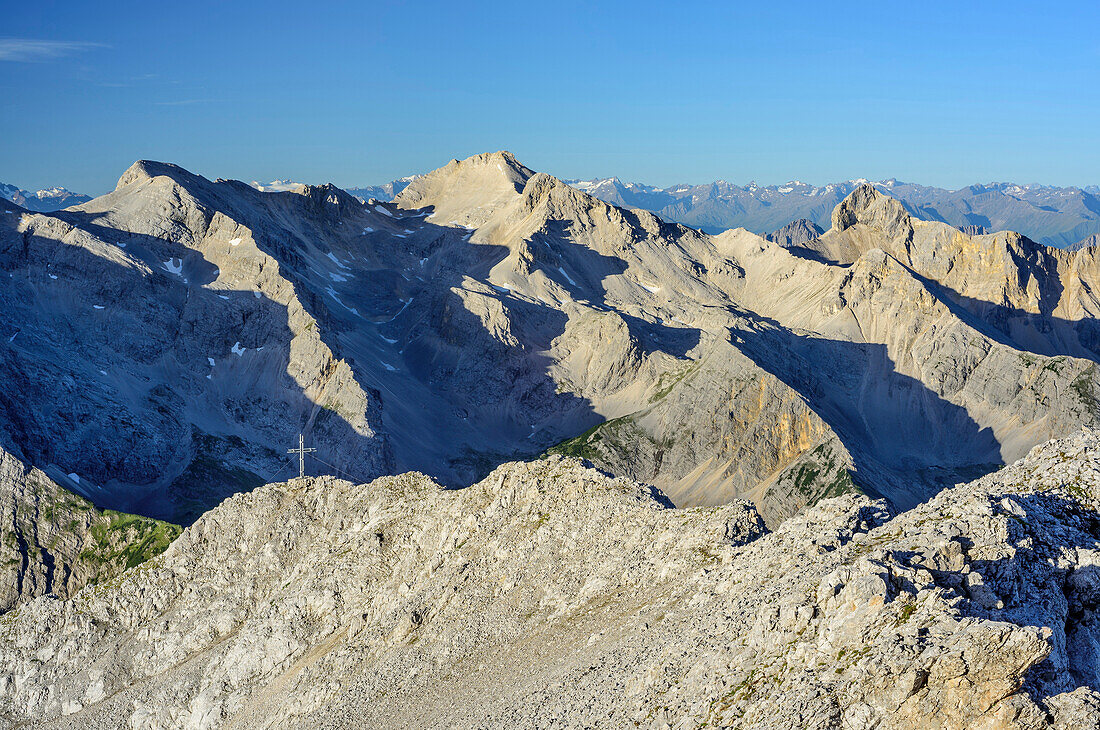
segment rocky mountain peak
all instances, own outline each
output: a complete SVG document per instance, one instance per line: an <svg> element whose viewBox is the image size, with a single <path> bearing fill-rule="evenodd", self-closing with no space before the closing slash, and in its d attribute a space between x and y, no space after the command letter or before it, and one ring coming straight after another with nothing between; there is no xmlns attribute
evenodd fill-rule
<svg viewBox="0 0 1100 730"><path fill-rule="evenodd" d="M404 209L419 209L431 205L436 215L449 220L454 219L464 225L480 225L495 211L517 198L535 172L518 162L509 151L478 154L462 161L452 160L446 165L414 180L394 198L394 203Z"/></svg>
<svg viewBox="0 0 1100 730"><path fill-rule="evenodd" d="M868 182L860 185L835 207L832 216L832 229L837 232L846 230L858 224L862 224L879 230L893 237L897 234L912 230L912 224L908 213L899 201L881 192Z"/></svg>
<svg viewBox="0 0 1100 730"><path fill-rule="evenodd" d="M775 231L764 236L768 240L779 244L785 247L799 246L812 240L822 234L823 230L811 221L804 219L798 219Z"/></svg>
<svg viewBox="0 0 1100 730"><path fill-rule="evenodd" d="M115 190L139 181L159 177L168 177L182 184L202 178L175 164L148 160L138 160L129 167L120 178L116 186Z"/></svg>

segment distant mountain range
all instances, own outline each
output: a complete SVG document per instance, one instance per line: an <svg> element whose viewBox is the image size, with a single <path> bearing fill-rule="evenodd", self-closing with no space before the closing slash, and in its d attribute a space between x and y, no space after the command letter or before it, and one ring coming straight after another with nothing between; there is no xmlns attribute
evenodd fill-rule
<svg viewBox="0 0 1100 730"><path fill-rule="evenodd" d="M664 188L612 178L570 179L564 182L601 200L623 207L653 211L665 219L694 227L711 234L740 227L781 241L791 234L784 230L792 222L802 238L809 232L828 230L833 208L862 184L868 184L900 201L909 214L919 219L943 222L973 235L1005 230L1017 231L1042 244L1058 247L1081 246L1100 233L1100 186L1066 187L1009 183L973 184L957 191L888 179L874 183L861 179L816 186L796 180L782 185L759 185L752 181L743 187L723 180L700 185L681 184ZM86 202L92 197L59 187L31 192L0 182L0 196L35 212L50 212ZM345 189L363 202L370 200L391 201L421 175L412 175L381 184ZM275 180L268 183L252 182L252 187L264 192L301 191L307 184L288 180Z"/></svg>
<svg viewBox="0 0 1100 730"><path fill-rule="evenodd" d="M608 178L591 180L567 180L569 184L593 196L617 205L653 211L668 219L713 233L740 227L759 233L773 232L794 220L803 219L828 230L832 208L867 180L851 180L818 187L800 181L764 186L751 183L743 187L723 181L700 185L680 185L662 188ZM976 184L955 191L889 179L868 184L900 201L911 215L920 219L943 222L975 234L1013 229L1045 245L1066 247L1100 231L1100 187L1060 187L1006 183Z"/></svg>
<svg viewBox="0 0 1100 730"><path fill-rule="evenodd" d="M33 192L21 189L13 185L0 183L0 197L33 212L53 212L73 205L77 205L92 200L91 196L73 192L61 187L56 187Z"/></svg>

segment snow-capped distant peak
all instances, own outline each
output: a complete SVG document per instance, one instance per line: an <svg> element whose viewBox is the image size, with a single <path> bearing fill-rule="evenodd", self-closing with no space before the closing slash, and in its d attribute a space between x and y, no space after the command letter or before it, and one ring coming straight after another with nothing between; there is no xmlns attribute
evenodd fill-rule
<svg viewBox="0 0 1100 730"><path fill-rule="evenodd" d="M281 180L277 179L267 183L261 183L257 181L253 181L249 184L254 188L262 192L295 192L300 190L305 187L304 183L297 182L290 180Z"/></svg>

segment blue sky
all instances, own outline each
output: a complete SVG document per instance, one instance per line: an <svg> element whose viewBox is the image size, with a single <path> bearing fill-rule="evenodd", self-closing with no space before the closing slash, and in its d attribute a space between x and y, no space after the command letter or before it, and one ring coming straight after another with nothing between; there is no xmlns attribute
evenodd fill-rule
<svg viewBox="0 0 1100 730"><path fill-rule="evenodd" d="M798 179L820 184L840 179L889 177L950 187L996 180L1082 186L1100 181L1100 3L902 3L497 2L89 3L35 1L4 4L0 50L0 180L30 188L56 184L93 193L106 191L135 158L168 160L210 177L338 183L346 188L424 171L478 152L509 148L528 166L564 177L610 176L659 184L716 180L775 183Z"/></svg>

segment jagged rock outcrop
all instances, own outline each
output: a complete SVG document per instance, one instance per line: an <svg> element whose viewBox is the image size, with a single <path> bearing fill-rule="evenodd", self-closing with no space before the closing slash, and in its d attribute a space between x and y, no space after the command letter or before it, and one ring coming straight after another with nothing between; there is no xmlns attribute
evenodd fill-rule
<svg viewBox="0 0 1100 730"><path fill-rule="evenodd" d="M1067 250L1074 251L1100 246L1100 234L1093 234L1067 247Z"/></svg>
<svg viewBox="0 0 1100 730"><path fill-rule="evenodd" d="M273 484L228 500L194 524L160 557L108 584L86 589L67 601L43 596L0 619L0 717L24 727L473 727L1016 728L1082 728L1100 723L1100 641L1100 435L1090 430L1039 447L1019 463L972 483L949 489L913 511L892 517L883 502L848 494L803 510L766 535L754 508L742 501L711 509L671 510L659 492L559 458L504 466L468 490L443 490L422 475L408 474L358 486L326 477Z"/></svg>
<svg viewBox="0 0 1100 730"><path fill-rule="evenodd" d="M181 530L177 526L142 517L98 509L87 500L65 489L40 470L27 466L19 459L0 446L0 614L28 599L47 594L66 598L89 583L104 582L161 553Z"/></svg>
<svg viewBox="0 0 1100 730"><path fill-rule="evenodd" d="M786 248L797 247L816 238L823 233L823 229L807 219L798 219L777 230L765 235L765 239L778 244Z"/></svg>

